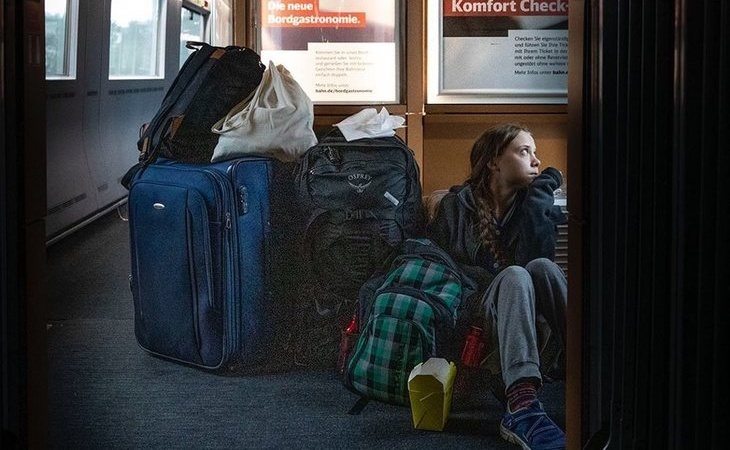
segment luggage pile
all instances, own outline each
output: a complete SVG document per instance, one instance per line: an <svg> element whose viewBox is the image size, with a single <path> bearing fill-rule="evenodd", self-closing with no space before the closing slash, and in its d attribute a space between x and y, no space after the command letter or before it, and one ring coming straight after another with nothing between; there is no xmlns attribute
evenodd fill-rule
<svg viewBox="0 0 730 450"><path fill-rule="evenodd" d="M216 153L219 133L232 128L237 117L254 119L268 105L255 103L261 89L273 89L266 81L289 76L283 67L268 77L257 53L243 47L219 48L193 42L195 48L165 96L157 115L142 130L138 146L141 161L122 180L129 189L129 212L132 265L130 281L135 307L135 334L141 347L153 355L211 370L258 371L291 367L291 363L304 363L301 348L324 350L326 365L333 366L344 320L351 318L361 288L406 239L422 235L424 221L418 169L411 150L397 136L347 140L335 129L291 163L276 159L292 160L301 150L287 149L285 159L273 147L267 155L236 152L231 140L226 138L226 152ZM296 122L311 132L312 125L305 112ZM299 99L300 110L311 109L311 102ZM299 86L287 78L282 84L293 90ZM308 142L309 134L300 132L301 142ZM319 320L319 331L308 334Z"/></svg>

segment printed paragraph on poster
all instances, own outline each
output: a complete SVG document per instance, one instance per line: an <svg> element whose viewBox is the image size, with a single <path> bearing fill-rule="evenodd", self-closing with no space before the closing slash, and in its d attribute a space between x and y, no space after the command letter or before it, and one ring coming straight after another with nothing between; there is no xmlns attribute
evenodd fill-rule
<svg viewBox="0 0 730 450"><path fill-rule="evenodd" d="M568 53L568 35L557 36L553 35L545 35L543 31L535 30L531 32L513 32L514 36L512 36L514 48L513 53L514 75L519 76L532 75L555 76L567 75Z"/></svg>
<svg viewBox="0 0 730 450"><path fill-rule="evenodd" d="M347 100L351 101L393 97L395 90L395 66L384 65L383 61L394 59L395 55L395 45L391 43L369 43L365 44L337 43L310 43L308 52L314 71L312 79L314 97L321 101Z"/></svg>
<svg viewBox="0 0 730 450"><path fill-rule="evenodd" d="M522 30L512 29L503 37L452 37L443 39L443 89L450 92L497 92L508 90L515 92L554 92L567 90L568 52L568 30Z"/></svg>
<svg viewBox="0 0 730 450"><path fill-rule="evenodd" d="M372 89L354 89L348 87L348 83L337 82L337 79L349 77L354 73L363 73L375 66L375 62L369 57L370 52L354 48L345 50L333 49L327 49L317 50L313 51L315 72L315 79L324 80L332 80L328 82L322 81L315 83L315 93L342 93L363 92L372 93Z"/></svg>

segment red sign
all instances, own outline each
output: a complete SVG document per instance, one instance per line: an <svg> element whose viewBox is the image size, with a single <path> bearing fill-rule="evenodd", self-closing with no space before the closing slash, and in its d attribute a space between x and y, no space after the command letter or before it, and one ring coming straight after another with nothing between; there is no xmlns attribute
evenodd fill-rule
<svg viewBox="0 0 730 450"><path fill-rule="evenodd" d="M263 24L268 27L303 28L364 28L366 24L366 16L364 12L323 12L319 10L318 0L262 0L263 10Z"/></svg>

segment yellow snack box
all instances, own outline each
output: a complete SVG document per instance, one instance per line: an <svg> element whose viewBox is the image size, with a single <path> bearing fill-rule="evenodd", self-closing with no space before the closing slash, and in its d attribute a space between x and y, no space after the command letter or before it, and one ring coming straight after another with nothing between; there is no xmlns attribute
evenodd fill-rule
<svg viewBox="0 0 730 450"><path fill-rule="evenodd" d="M416 365L409 374L408 384L410 403L414 427L418 429L442 431L447 421L451 406L454 379L456 374L456 367L453 362L449 362L442 358L429 358L426 362Z"/></svg>

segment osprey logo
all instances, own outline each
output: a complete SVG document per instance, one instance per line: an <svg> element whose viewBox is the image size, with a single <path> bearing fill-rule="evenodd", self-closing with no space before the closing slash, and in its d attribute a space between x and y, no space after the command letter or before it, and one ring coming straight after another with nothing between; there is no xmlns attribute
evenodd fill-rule
<svg viewBox="0 0 730 450"><path fill-rule="evenodd" d="M370 175L363 173L356 173L348 176L348 183L351 187L355 189L357 193L361 194L370 185L372 181L372 177Z"/></svg>

